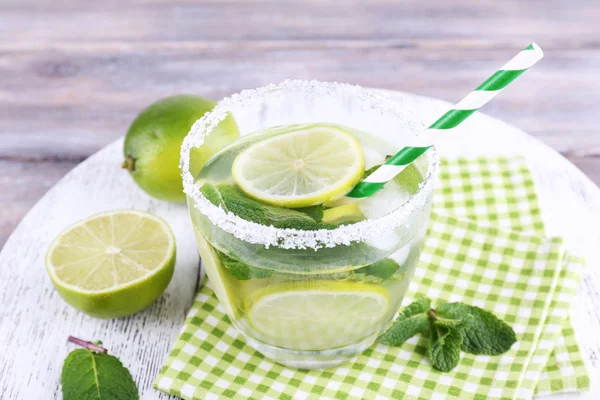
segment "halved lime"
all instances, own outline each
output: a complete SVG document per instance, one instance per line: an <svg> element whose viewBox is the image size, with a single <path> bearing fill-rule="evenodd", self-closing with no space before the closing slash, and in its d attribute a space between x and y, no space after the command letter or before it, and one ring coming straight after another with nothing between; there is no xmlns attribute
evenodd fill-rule
<svg viewBox="0 0 600 400"><path fill-rule="evenodd" d="M170 281L174 270L176 247L174 237L166 221L147 213L129 210L123 210L98 214L72 225L61 232L51 245L46 256L46 267L51 279L63 299L77 309L91 316L102 318L116 318L132 314L150 305L162 294Z"/></svg>
<svg viewBox="0 0 600 400"><path fill-rule="evenodd" d="M232 168L232 175L239 187L250 196L268 204L290 208L307 207L336 199L343 196L354 187L364 172L364 156L361 146L353 136L339 126L326 124L301 125L298 130L292 131L263 140L248 147L235 158Z"/></svg>
<svg viewBox="0 0 600 400"><path fill-rule="evenodd" d="M246 305L249 321L261 336L262 340L272 345L295 350L322 350L345 346L357 342L377 330L382 320L389 310L389 294L383 286L368 283L347 281L319 281L294 281L266 287L253 293L249 298Z"/></svg>

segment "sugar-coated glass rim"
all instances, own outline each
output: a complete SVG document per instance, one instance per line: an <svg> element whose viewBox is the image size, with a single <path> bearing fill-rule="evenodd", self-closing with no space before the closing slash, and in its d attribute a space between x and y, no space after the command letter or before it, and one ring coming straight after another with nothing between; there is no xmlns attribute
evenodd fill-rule
<svg viewBox="0 0 600 400"><path fill-rule="evenodd" d="M206 136L225 118L234 106L240 107L251 104L256 101L283 94L296 94L301 93L315 97L326 95L350 96L359 99L363 106L375 111L400 118L406 118L407 110L400 102L354 85L316 81L287 80L279 84L273 84L255 89L245 90L219 101L215 108L194 123L182 144L180 166L182 173L184 191L194 202L189 205L195 207L215 225L239 239L250 243L289 249L298 249L332 247L363 241L378 237L403 224L412 213L424 205L433 188L439 162L435 147L429 150L429 160L427 173L417 192L391 213L376 219L371 219L329 230L325 229L311 231L294 229L284 229L267 226L245 220L210 203L201 193L195 182L195 178L190 172L190 150L202 146Z"/></svg>

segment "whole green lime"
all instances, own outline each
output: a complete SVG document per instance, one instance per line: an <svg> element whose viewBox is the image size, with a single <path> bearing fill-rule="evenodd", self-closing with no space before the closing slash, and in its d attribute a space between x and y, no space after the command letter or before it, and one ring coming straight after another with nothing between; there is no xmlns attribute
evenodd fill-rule
<svg viewBox="0 0 600 400"><path fill-rule="evenodd" d="M128 170L136 183L148 194L159 199L182 203L186 202L179 166L181 144L195 121L214 108L215 101L192 95L177 95L162 99L152 104L141 112L130 125L124 143L124 160L122 167ZM195 176L212 155L229 143L239 137L239 130L233 118L228 115L205 139L204 143L198 148L192 149L190 167L191 173Z"/></svg>

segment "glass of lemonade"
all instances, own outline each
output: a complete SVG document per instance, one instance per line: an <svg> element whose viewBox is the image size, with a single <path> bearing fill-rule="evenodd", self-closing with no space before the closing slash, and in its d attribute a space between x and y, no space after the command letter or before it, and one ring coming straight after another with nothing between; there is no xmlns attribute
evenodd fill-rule
<svg viewBox="0 0 600 400"><path fill-rule="evenodd" d="M388 326L400 307L419 259L429 218L432 192L437 166L436 150L431 149L373 196L356 200L344 195L369 172L413 140L423 127L401 102L356 86L310 81L286 81L281 84L245 91L220 101L216 108L194 124L182 147L182 166L184 185L203 266L218 299L233 324L252 347L278 363L299 368L325 368L347 361L369 347ZM192 148L201 146L204 139L228 114L234 117L242 136L215 154L195 177L189 172L194 163Z"/></svg>

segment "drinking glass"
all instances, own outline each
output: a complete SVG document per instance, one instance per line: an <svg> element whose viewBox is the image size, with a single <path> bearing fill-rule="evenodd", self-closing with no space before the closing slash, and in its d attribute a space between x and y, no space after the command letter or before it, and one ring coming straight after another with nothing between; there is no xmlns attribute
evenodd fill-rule
<svg viewBox="0 0 600 400"><path fill-rule="evenodd" d="M209 113L195 123L183 143L181 163L185 191L203 265L213 289L228 317L250 346L276 362L298 368L324 368L339 364L363 352L386 330L400 307L419 259L429 219L432 193L438 161L435 149L431 149L412 164L421 177L415 191L403 202L385 198L371 206L377 211L377 217L331 229L308 230L282 229L251 222L211 204L200 192L198 177L190 172L190 164L194 165L192 148L201 146L205 137L228 115L233 116L242 135L227 157L232 158L247 146L248 134L276 126L328 122L365 132L388 143L390 155L411 142L424 128L403 103L372 90L344 84L309 81L286 81L280 84L244 91L224 99ZM382 272L388 259L398 267L390 277ZM257 274L240 273L239 267L262 272ZM220 172L226 178L230 172L226 169Z"/></svg>

